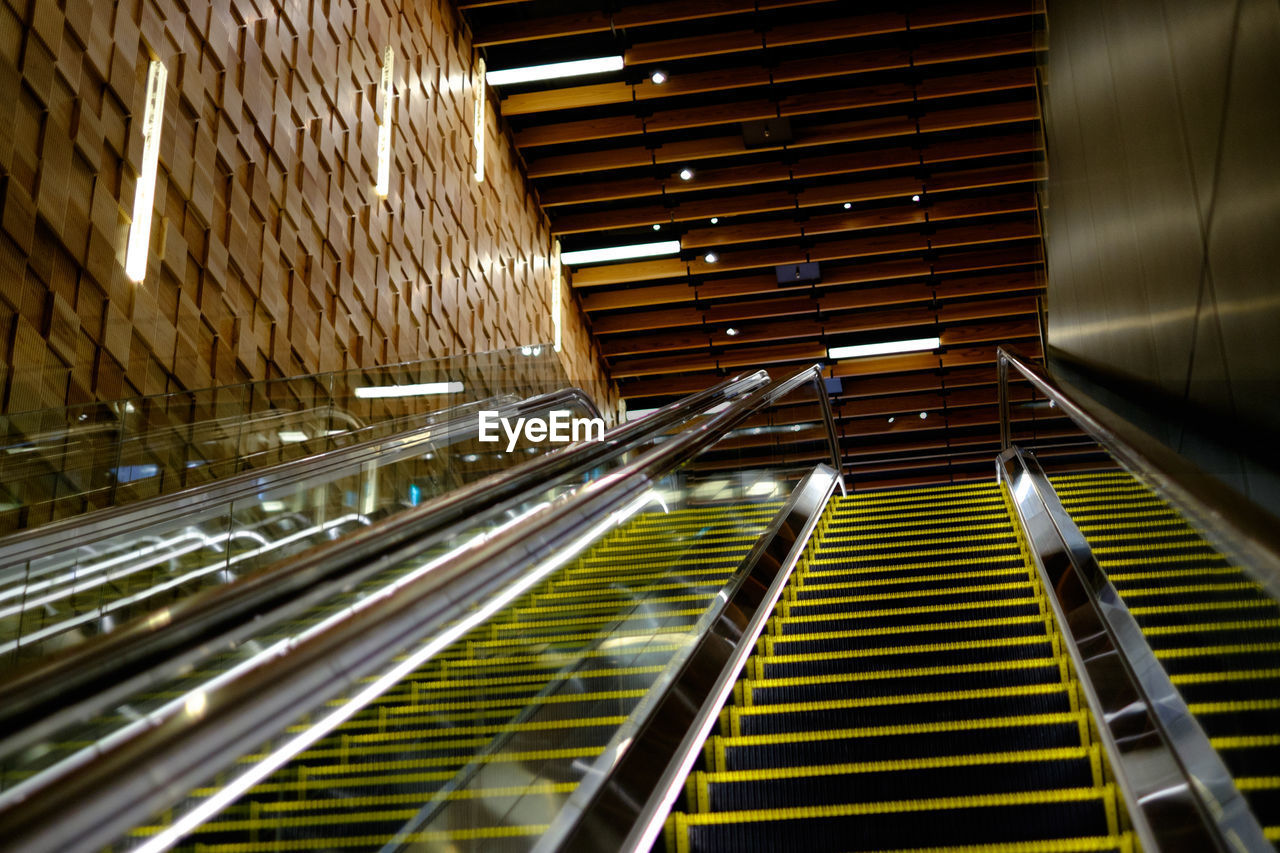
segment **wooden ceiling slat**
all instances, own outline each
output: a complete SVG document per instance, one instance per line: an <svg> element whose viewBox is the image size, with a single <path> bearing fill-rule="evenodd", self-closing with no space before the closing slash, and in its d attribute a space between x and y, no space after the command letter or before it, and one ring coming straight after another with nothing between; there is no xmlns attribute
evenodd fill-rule
<svg viewBox="0 0 1280 853"><path fill-rule="evenodd" d="M544 156L533 160L529 166L530 177L537 178L638 166L685 162L738 155L746 151L741 135L735 135L662 144L653 149L646 147L616 148L559 156ZM846 122L799 130L789 148L795 148L912 135L917 133L917 119L894 116ZM921 132L936 132L1034 120L1040 115L1034 99L1003 104L968 107L922 114L918 119ZM963 144L951 143L955 151L966 157L987 156L980 146L987 140L975 140ZM1021 151L1040 150L1040 140L1034 134L1016 134L999 138L1007 141L1020 140Z"/></svg>
<svg viewBox="0 0 1280 853"><path fill-rule="evenodd" d="M935 323L935 314L932 309L925 307L913 307L887 310L864 310L855 313L828 317L823 322L823 330L825 334L845 334Z"/></svg>
<svg viewBox="0 0 1280 853"><path fill-rule="evenodd" d="M670 207L657 204L607 211L562 215L553 220L552 229L555 234L578 233L644 225L656 222L679 221L786 209L793 206L816 206L842 200L846 197L859 198L859 193L842 184L839 190L796 196L785 192L769 195L765 204L760 204L761 196L744 196L719 199L704 199L694 202L667 201ZM1036 166L1028 165L995 169L973 170L928 179L922 186L925 191L955 191L1042 179L1042 171ZM879 162L889 159L874 156L864 159L861 155L857 158L843 157L846 165L842 171L858 171L870 161ZM732 170L716 170L713 181L723 172L730 173L725 179L745 180L751 170L736 168ZM1015 150L1022 147L1022 138L1019 134L1002 147L997 140L991 147L993 153L1001 153L1001 147ZM764 183L781 170L776 166L761 169L754 183ZM906 193L915 185L893 184L887 197ZM551 191L551 207L565 198L558 188ZM820 167L824 175L835 174L835 163L826 163ZM930 154L931 164L943 162L944 150ZM609 192L608 185L592 186L592 194ZM914 163L921 155L911 151L909 163ZM969 153L966 146L958 150L963 155ZM793 168L797 173L805 161ZM623 191L632 192L628 184Z"/></svg>
<svg viewBox="0 0 1280 853"><path fill-rule="evenodd" d="M557 37L609 31L611 23L609 14L597 11L589 11L550 17L510 20L477 29L473 34L473 43L478 47L483 47Z"/></svg>
<svg viewBox="0 0 1280 853"><path fill-rule="evenodd" d="M940 366L939 357L934 353L917 353L875 356L837 361L830 368L831 377L866 376L887 373L894 373L923 370L937 370Z"/></svg>
<svg viewBox="0 0 1280 853"><path fill-rule="evenodd" d="M1034 313L1037 309L1036 297L1031 296L1002 299L985 299L976 301L959 303L951 303L938 307L938 321L946 323L972 319Z"/></svg>
<svg viewBox="0 0 1280 853"><path fill-rule="evenodd" d="M638 117L624 115L589 119L556 124L530 127L515 134L515 139L518 147L555 144L601 139L609 139L627 135L644 133L644 122Z"/></svg>
<svg viewBox="0 0 1280 853"><path fill-rule="evenodd" d="M584 305L589 311L608 310L666 304L779 293L776 276L771 273L703 281L695 287L687 283L643 286L620 290L591 292L584 296ZM826 271L818 287L831 288L846 285L928 276L935 270L921 258L909 258L863 264ZM1044 287L1037 271L1020 271L995 275L940 281L934 286L939 298L954 298L1016 291ZM1020 265L1040 261L1039 250L1019 249L1012 251L958 253L947 258L946 265L956 271ZM927 292L916 289L927 285L913 284L886 285L882 288L843 292L833 290L820 296L825 311L857 306L842 305L838 300L846 298L875 298L870 294L906 287L912 288L912 298L932 299Z"/></svg>
<svg viewBox="0 0 1280 853"><path fill-rule="evenodd" d="M685 59L762 49L764 45L762 34L754 31L737 31L706 36L693 36L640 44L626 51L624 57L626 66L645 66L678 59Z"/></svg>
<svg viewBox="0 0 1280 853"><path fill-rule="evenodd" d="M1023 264L1043 263L1041 248L1037 246L1011 248L977 252L968 252L940 257L933 262L932 268L935 273L970 271Z"/></svg>
<svg viewBox="0 0 1280 853"><path fill-rule="evenodd" d="M1038 323L1034 318L1008 321L996 321L971 325L946 327L940 334L942 345L948 347L985 341L1002 340L1035 336L1039 333Z"/></svg>
<svg viewBox="0 0 1280 853"><path fill-rule="evenodd" d="M1035 15L1043 13L1044 7L1042 0L987 0L980 2L971 1L964 3L944 3L913 10L910 15L910 23L913 29L921 29Z"/></svg>
<svg viewBox="0 0 1280 853"><path fill-rule="evenodd" d="M625 82L618 81L584 86L566 87L533 92L515 94L504 97L500 103L500 112L507 117L558 110L626 103L633 100L635 93L633 86Z"/></svg>
<svg viewBox="0 0 1280 853"><path fill-rule="evenodd" d="M607 358L612 359L620 357L673 352L683 350L700 349L705 351L712 344L709 329L694 327L665 331L659 334L635 334L605 339L600 342L601 353Z"/></svg>
<svg viewBox="0 0 1280 853"><path fill-rule="evenodd" d="M616 314L594 318L591 324L592 332L599 335L651 330L661 328L700 326L703 321L702 312L691 308L668 308L655 311Z"/></svg>
<svg viewBox="0 0 1280 853"><path fill-rule="evenodd" d="M775 299L725 303L708 307L701 313L706 323L720 323L803 314L817 311L818 303L808 295L790 296Z"/></svg>
<svg viewBox="0 0 1280 853"><path fill-rule="evenodd" d="M1016 68L1005 70L958 76L946 76L924 80L915 86L898 83L793 95L778 102L762 99L659 111L644 119L628 116L557 122L525 128L515 134L516 145L521 148L588 140L648 132L663 132L770 118L779 115L790 117L831 111L856 109L1029 87L1034 85L1034 74L1030 69Z"/></svg>
<svg viewBox="0 0 1280 853"><path fill-rule="evenodd" d="M572 276L572 286L576 288L604 284L613 284L656 279L678 277L688 275L688 265L676 257L663 259L639 261L613 264L603 266L585 267L575 270Z"/></svg>
<svg viewBox="0 0 1280 853"><path fill-rule="evenodd" d="M690 302L696 300L696 292L693 286L686 283L678 283L623 290L599 291L583 294L582 299L584 310L593 311L642 307L652 305Z"/></svg>
<svg viewBox="0 0 1280 853"><path fill-rule="evenodd" d="M835 291L824 293L819 297L819 304L823 312L827 312L906 303L933 301L933 288L928 284L907 282L878 288L867 288L850 291Z"/></svg>
<svg viewBox="0 0 1280 853"><path fill-rule="evenodd" d="M819 342L803 342L787 345L772 345L765 347L755 347L726 351L719 355L718 362L722 368L737 368L796 361L820 361L826 357L826 347Z"/></svg>
<svg viewBox="0 0 1280 853"><path fill-rule="evenodd" d="M715 359L704 353L696 353L671 356L663 356L625 361L611 366L610 375L619 378L623 378L682 373L689 370L699 370L712 369L716 367Z"/></svg>

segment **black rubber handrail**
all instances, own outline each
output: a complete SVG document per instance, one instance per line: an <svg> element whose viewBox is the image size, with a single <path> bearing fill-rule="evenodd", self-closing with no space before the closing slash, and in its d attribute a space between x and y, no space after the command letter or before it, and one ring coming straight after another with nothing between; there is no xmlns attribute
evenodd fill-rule
<svg viewBox="0 0 1280 853"><path fill-rule="evenodd" d="M761 371L735 377L607 432L603 441L582 443L556 450L438 497L337 540L230 583L197 593L166 608L162 620L146 614L95 640L77 645L5 676L0 685L0 756L24 749L74 719L84 719L217 648L246 639L336 593L335 587L357 584L383 567L376 557L381 551L446 530L449 526L469 519L483 508L514 500L554 478L588 470L609 456L629 451L685 420L693 412L767 384L767 374Z"/></svg>
<svg viewBox="0 0 1280 853"><path fill-rule="evenodd" d="M605 529L651 502L654 484L716 443L737 425L809 382L822 381L820 364L737 399L720 412L690 426L620 468L589 483L566 499L547 502L495 534L480 536L391 594L370 596L366 605L237 677L200 693L197 713L175 713L73 769L29 790L24 798L9 798L0 814L0 839L13 849L97 850L156 813L168 808L228 764L295 721L303 709L319 707L426 636L434 639L393 669L419 665L576 554ZM328 708L322 722L282 743L268 758L245 769L213 797L180 816L171 830L148 840L158 848L191 829L347 718L357 707ZM368 541L346 548L342 557L395 565L420 553L423 543L403 538L394 543Z"/></svg>

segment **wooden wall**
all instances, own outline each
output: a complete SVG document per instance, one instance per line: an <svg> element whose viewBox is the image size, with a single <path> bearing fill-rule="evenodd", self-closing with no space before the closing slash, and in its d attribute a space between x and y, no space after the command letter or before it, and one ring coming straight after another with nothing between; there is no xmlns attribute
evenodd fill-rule
<svg viewBox="0 0 1280 853"><path fill-rule="evenodd" d="M550 340L550 232L490 98L484 183L473 180L473 54L467 29L447 0L146 0L122 4L89 0L0 0L0 365L4 412L517 346ZM141 285L126 279L123 264L142 145L141 128L148 61L162 60L169 71L148 273ZM563 359L571 379L589 387L605 407L615 402L575 300L568 296ZM385 45L395 48L391 189L383 200L373 190L381 106L377 88Z"/></svg>

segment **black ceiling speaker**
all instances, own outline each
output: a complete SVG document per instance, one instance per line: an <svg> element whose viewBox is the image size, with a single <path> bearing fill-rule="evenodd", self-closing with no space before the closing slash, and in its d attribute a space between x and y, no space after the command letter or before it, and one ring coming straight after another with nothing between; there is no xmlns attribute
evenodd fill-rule
<svg viewBox="0 0 1280 853"><path fill-rule="evenodd" d="M771 147L789 144L793 137L789 118L773 118L761 120L742 122L742 131L745 147L749 149Z"/></svg>
<svg viewBox="0 0 1280 853"><path fill-rule="evenodd" d="M820 281L820 270L818 262L808 262L806 263L780 265L776 266L777 281L779 286L810 284Z"/></svg>

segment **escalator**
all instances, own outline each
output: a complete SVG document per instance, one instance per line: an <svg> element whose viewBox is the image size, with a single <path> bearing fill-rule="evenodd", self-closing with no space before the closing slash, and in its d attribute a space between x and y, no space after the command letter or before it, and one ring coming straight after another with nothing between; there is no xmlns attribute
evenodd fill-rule
<svg viewBox="0 0 1280 853"><path fill-rule="evenodd" d="M1158 850L1268 851L1278 839L1280 795L1280 612L1265 573L1203 538L1186 514L1124 472L1044 474L1033 454L1007 449L992 482L845 495L838 471L820 463L797 482L786 449L767 459L730 455L762 429L788 430L769 416L785 404L840 463L820 370L808 368L782 380L727 383L606 434L604 441L567 448L297 555L275 570L294 578L328 578L254 621L194 630L181 645L119 631L122 686L75 681L85 694L50 723L33 704L0 739L0 849L267 851L300 850L959 851L997 853ZM244 587L236 580L173 612L174 625L198 624Z"/></svg>
<svg viewBox="0 0 1280 853"><path fill-rule="evenodd" d="M670 851L703 851L933 848L981 845L983 850L1131 850L1134 838L1119 824L1122 808L1038 578L1021 547L999 486L992 484L835 498L744 673L704 750L704 768L688 776L685 808L669 817L665 842Z"/></svg>

